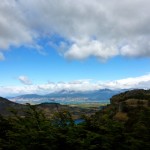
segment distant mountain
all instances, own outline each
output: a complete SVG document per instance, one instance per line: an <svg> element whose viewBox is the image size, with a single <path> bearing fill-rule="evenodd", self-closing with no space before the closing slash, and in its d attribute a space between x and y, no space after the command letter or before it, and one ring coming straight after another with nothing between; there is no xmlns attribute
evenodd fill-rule
<svg viewBox="0 0 150 150"><path fill-rule="evenodd" d="M10 100L15 102L24 104L25 103L37 104L46 102L50 102L50 103L54 102L64 104L77 103L81 103L98 102L109 103L109 100L112 96L120 93L125 91L127 90L117 90L103 89L99 89L101 90L85 91L73 91L63 90L44 95L31 94L21 95L16 97L10 98Z"/></svg>
<svg viewBox="0 0 150 150"><path fill-rule="evenodd" d="M17 99L22 98L20 99L25 99L30 98L28 99L35 98L42 98L43 96L42 95L34 94L27 94L23 95L17 96L15 98ZM11 99L14 98L13 96Z"/></svg>

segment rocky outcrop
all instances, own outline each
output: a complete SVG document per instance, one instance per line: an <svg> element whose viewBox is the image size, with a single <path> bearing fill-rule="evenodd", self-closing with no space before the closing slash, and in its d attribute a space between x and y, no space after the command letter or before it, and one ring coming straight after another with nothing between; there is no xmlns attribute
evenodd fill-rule
<svg viewBox="0 0 150 150"><path fill-rule="evenodd" d="M137 89L139 90L135 90L127 91L125 92L114 96L110 99L111 105L115 106L117 110L117 112L126 112L130 110L128 109L135 107L133 108L138 107L150 107L150 90Z"/></svg>
<svg viewBox="0 0 150 150"><path fill-rule="evenodd" d="M117 104L121 102L123 102L130 99L131 101L131 99L134 100L132 99L141 100L146 100L150 101L150 90L137 89L137 90L126 91L126 92L115 95L110 99L111 104Z"/></svg>

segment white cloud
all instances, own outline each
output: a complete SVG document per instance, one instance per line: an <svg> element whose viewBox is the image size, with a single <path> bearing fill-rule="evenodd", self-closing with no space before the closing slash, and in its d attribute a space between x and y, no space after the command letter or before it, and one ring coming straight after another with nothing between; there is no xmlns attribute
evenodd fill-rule
<svg viewBox="0 0 150 150"><path fill-rule="evenodd" d="M9 96L14 95L29 94L33 93L42 94L47 94L53 92L64 90L75 91L89 91L107 88L115 90L116 89L124 89L139 88L150 89L150 74L149 74L137 77L132 77L123 79L112 81L106 81L108 82L101 81L97 81L93 82L92 80L79 80L68 82L61 82L53 83L55 82L50 82L46 84L36 85L14 86L0 86L0 91L1 95L0 96ZM21 81L25 82L26 83L30 83L30 80L26 79L28 78L21 77Z"/></svg>
<svg viewBox="0 0 150 150"><path fill-rule="evenodd" d="M26 76L19 76L18 79L20 82L26 85L31 85L32 83L32 81Z"/></svg>
<svg viewBox="0 0 150 150"><path fill-rule="evenodd" d="M123 89L138 88L150 88L150 83L149 85L150 81L150 74L146 74L148 75L144 75L139 77L134 77L134 78L132 77L124 79L122 79L114 81L107 82L103 84L104 87L114 89L118 88L119 89Z"/></svg>
<svg viewBox="0 0 150 150"><path fill-rule="evenodd" d="M28 0L24 1L20 0L6 0L0 4L0 52L1 52L7 49L12 45L16 46L25 45L37 45L37 39L47 36L52 36L53 34L57 34L69 41L69 46L66 42L66 49L64 53L65 57L72 59L84 59L91 56L94 56L102 60L102 61L108 59L117 55L121 55L127 57L150 57L150 30L149 26L150 22L150 10L149 8L150 4L150 0L121 0L123 1L114 0L108 1L110 0L78 0L74 1L70 0L49 0L45 1L37 0ZM84 39L88 39L85 42Z"/></svg>
<svg viewBox="0 0 150 150"><path fill-rule="evenodd" d="M90 40L82 41L83 40L79 41L78 42L73 44L67 52L65 53L65 57L66 57L70 59L81 59L81 60L89 57L92 56L98 57L100 60L104 60L104 61L109 58L117 55L118 53L117 49L113 46L112 45L108 46L109 45L104 45L104 44L96 40Z"/></svg>
<svg viewBox="0 0 150 150"><path fill-rule="evenodd" d="M18 46L26 44L32 42L32 40L34 37L35 36L31 28L27 25L27 21L24 15L24 12L21 11L21 9L15 0L9 1L10 0L6 0L1 3L0 6L0 43L0 49L2 50L7 49L12 45Z"/></svg>

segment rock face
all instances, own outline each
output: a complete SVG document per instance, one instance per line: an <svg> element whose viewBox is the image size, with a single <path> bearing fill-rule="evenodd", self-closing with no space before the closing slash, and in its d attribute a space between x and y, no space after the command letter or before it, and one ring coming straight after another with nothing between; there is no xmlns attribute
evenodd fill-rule
<svg viewBox="0 0 150 150"><path fill-rule="evenodd" d="M110 103L113 104L117 104L121 102L127 101L128 99L128 102L130 98L130 102L132 100L143 100L141 101L145 100L150 101L150 90L137 89L137 90L126 91L126 92L116 95L115 95L110 99Z"/></svg>
<svg viewBox="0 0 150 150"><path fill-rule="evenodd" d="M123 112L130 108L142 106L145 107L150 107L150 90L137 89L139 90L135 90L127 91L123 93L113 96L110 100L111 104L115 106L118 110L118 112Z"/></svg>

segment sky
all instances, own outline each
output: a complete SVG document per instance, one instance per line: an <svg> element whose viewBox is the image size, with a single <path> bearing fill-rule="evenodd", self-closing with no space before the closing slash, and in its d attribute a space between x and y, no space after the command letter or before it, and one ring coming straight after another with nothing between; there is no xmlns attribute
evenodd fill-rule
<svg viewBox="0 0 150 150"><path fill-rule="evenodd" d="M105 88L114 89L122 89L139 88L150 89L150 84L150 8L149 10L150 0L124 0L120 1L116 0L75 0L77 1L69 0L24 0L3 0L3 3L0 3L0 96L10 96L33 93L44 94L62 90L68 90L83 91L96 90Z"/></svg>

